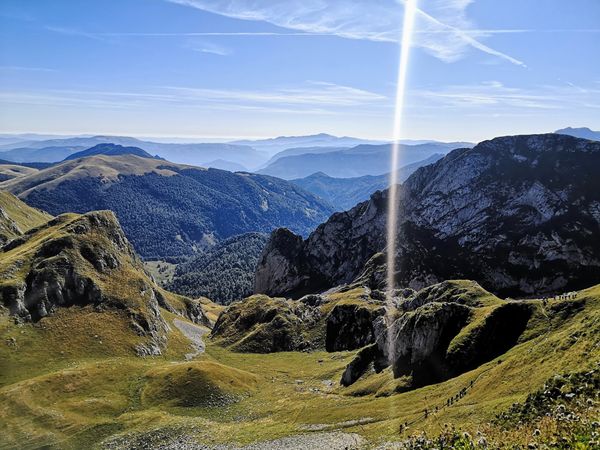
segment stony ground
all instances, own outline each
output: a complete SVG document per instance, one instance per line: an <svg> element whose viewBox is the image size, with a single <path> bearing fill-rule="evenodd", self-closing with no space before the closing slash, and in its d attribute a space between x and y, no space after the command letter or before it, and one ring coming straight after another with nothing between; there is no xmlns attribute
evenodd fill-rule
<svg viewBox="0 0 600 450"><path fill-rule="evenodd" d="M202 338L202 336L210 330L178 319L174 319L173 323L190 341L193 348L194 348L194 352L188 353L185 356L186 360L190 360L205 351L205 344Z"/></svg>
<svg viewBox="0 0 600 450"><path fill-rule="evenodd" d="M206 445L198 443L191 437L184 435L173 437L162 435L160 431L144 435L139 435L134 438L119 438L106 443L103 448L113 450L121 449L176 450L311 450L318 449L341 450L354 450L366 448L366 442L359 434L338 432L318 433L307 433L253 444L241 447L226 445Z"/></svg>

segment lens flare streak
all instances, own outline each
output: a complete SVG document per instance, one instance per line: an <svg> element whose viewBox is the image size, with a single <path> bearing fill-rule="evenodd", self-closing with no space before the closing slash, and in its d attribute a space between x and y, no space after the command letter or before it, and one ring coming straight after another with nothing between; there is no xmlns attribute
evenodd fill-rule
<svg viewBox="0 0 600 450"><path fill-rule="evenodd" d="M398 222L398 173L400 158L400 141L403 133L404 115L404 108L409 60L414 28L415 17L417 10L417 0L405 0L404 5L404 14L401 43L399 67L398 71L392 146L390 168L390 182L388 204L387 229L387 287L388 311L391 311L392 305L393 291L395 287L397 230ZM389 354L391 359L391 336L388 336Z"/></svg>

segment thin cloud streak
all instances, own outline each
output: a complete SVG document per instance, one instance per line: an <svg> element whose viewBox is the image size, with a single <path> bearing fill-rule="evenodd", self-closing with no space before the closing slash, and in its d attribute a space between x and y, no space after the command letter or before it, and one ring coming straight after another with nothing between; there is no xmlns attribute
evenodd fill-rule
<svg viewBox="0 0 600 450"><path fill-rule="evenodd" d="M106 32L93 34L99 37L222 37L318 37L328 37L335 36L331 33L288 32L178 32L174 33L156 32ZM524 34L547 33L600 33L600 29L472 29L463 31L464 34L475 36L486 36L506 34ZM427 31L419 30L414 31L415 34L455 34L456 30L431 30ZM380 35L373 32L373 38Z"/></svg>
<svg viewBox="0 0 600 450"><path fill-rule="evenodd" d="M416 89L411 92L411 106L416 109L429 109L438 110L442 108L452 109L463 113L469 110L484 110L490 115L502 111L507 111L511 114L517 114L525 110L567 110L575 108L591 108L595 103L594 98L600 105L600 88L585 88L568 83L561 85L542 85L528 89L506 86L496 80L484 83L472 85L455 85L447 86L437 89Z"/></svg>
<svg viewBox="0 0 600 450"><path fill-rule="evenodd" d="M56 69L41 67L37 67L17 66L0 66L0 71L26 72L42 72L49 73L60 72Z"/></svg>
<svg viewBox="0 0 600 450"><path fill-rule="evenodd" d="M16 104L42 106L57 106L114 109L136 109L156 106L165 107L169 106L207 110L256 111L274 113L299 114L343 114L348 112L348 107L360 107L360 111L370 110L388 107L388 98L379 94L347 86L318 81L310 81L300 88L280 88L260 91L213 89L176 86L158 86L151 92L130 92L86 90L48 90L33 92L0 91L0 101L5 104Z"/></svg>
<svg viewBox="0 0 600 450"><path fill-rule="evenodd" d="M401 4L395 0L376 0L362 4L345 0L332 0L326 3L316 0L289 1L284 4L263 0L250 1L242 0L166 0L174 3L199 9L228 17L245 20L262 21L284 28L309 33L326 34L345 38L399 43L400 30ZM520 60L488 46L476 39L488 35L480 30L469 31L472 27L466 16L466 9L472 0L443 1L439 0L427 0L420 2L425 5L418 11L419 20L416 27L418 31L415 45L422 48L443 61L452 62L461 59L469 47L520 66L526 65Z"/></svg>

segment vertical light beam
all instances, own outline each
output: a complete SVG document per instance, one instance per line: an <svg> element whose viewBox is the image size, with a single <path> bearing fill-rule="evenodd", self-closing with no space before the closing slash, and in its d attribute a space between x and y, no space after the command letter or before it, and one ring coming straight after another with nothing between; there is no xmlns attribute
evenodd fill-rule
<svg viewBox="0 0 600 450"><path fill-rule="evenodd" d="M405 0L404 5L404 13L396 94L390 169L391 171L388 204L387 231L387 292L388 312L392 309L393 291L395 288L397 228L398 220L398 174L400 155L400 141L402 136L404 119L404 108L409 60L415 17L417 9L417 0ZM392 359L392 336L388 336L389 356ZM391 332L391 327L387 329Z"/></svg>

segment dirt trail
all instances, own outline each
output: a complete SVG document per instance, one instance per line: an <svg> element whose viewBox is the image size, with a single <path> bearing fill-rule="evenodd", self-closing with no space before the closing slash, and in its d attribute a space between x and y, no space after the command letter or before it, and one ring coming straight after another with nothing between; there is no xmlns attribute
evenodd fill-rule
<svg viewBox="0 0 600 450"><path fill-rule="evenodd" d="M209 329L196 325L178 319L174 319L173 324L192 342L192 346L195 351L191 353L187 353L185 356L186 360L189 360L202 353L205 351L205 344L202 338L204 334L208 333Z"/></svg>

